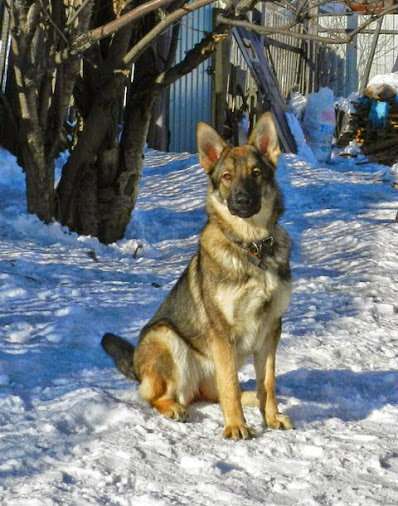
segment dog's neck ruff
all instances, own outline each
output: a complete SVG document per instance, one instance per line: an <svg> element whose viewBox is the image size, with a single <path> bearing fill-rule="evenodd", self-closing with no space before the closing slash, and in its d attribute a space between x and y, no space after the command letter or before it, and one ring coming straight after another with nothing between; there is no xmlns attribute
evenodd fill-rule
<svg viewBox="0 0 398 506"><path fill-rule="evenodd" d="M273 256L274 250L274 236L270 235L262 239L256 241L246 242L240 240L224 232L227 238L242 249L248 254L248 261L263 270L267 270L266 259L268 257Z"/></svg>

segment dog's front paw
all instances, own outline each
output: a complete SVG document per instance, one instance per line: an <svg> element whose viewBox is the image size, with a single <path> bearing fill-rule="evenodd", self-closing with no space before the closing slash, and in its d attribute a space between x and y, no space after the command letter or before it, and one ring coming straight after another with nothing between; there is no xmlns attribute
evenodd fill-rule
<svg viewBox="0 0 398 506"><path fill-rule="evenodd" d="M272 429L276 429L289 430L294 428L294 426L292 420L286 415L284 415L280 413L277 413L270 417L266 417L266 426Z"/></svg>
<svg viewBox="0 0 398 506"><path fill-rule="evenodd" d="M224 438L228 439L232 439L236 441L240 439L249 439L255 436L255 431L244 423L232 425L225 425L223 433Z"/></svg>

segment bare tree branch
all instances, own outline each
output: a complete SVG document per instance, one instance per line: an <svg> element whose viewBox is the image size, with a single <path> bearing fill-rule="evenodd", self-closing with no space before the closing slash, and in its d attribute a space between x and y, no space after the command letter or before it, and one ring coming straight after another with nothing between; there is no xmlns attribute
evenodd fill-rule
<svg viewBox="0 0 398 506"><path fill-rule="evenodd" d="M71 17L71 18L67 20L66 26L71 26L80 14L86 7L91 1L92 0L84 0L84 1L74 13Z"/></svg>
<svg viewBox="0 0 398 506"><path fill-rule="evenodd" d="M217 17L217 21L231 26L242 27L259 34L271 36L280 34L303 40L311 40L327 44L342 45L351 43L357 35L370 25L386 15L395 11L398 11L398 5L393 5L377 14L371 16L355 29L345 36L339 37L325 37L309 33L301 33L292 31L292 28L300 23L301 19L296 19L289 24L276 27L267 27L254 24L248 21L236 18L227 17L220 14ZM319 26L317 27L321 29L323 27Z"/></svg>
<svg viewBox="0 0 398 506"><path fill-rule="evenodd" d="M122 28L131 23L139 19L149 13L160 8L168 5L175 0L150 0L123 15L118 18L113 20L106 24L94 29L80 35L70 44L70 48L56 53L54 59L57 64L61 64L70 57L86 51L95 43L117 32ZM82 10L82 8L80 8L79 15ZM75 18L78 13L76 13L74 17Z"/></svg>
<svg viewBox="0 0 398 506"><path fill-rule="evenodd" d="M96 42L105 38L115 33L128 24L133 22L151 12L162 7L166 6L175 0L150 0L116 19L104 25L89 31L76 39L72 44L71 52L73 53L82 52L86 50Z"/></svg>
<svg viewBox="0 0 398 506"><path fill-rule="evenodd" d="M258 2L258 0L240 0L236 7L236 11L237 15L242 15L252 10Z"/></svg>
<svg viewBox="0 0 398 506"><path fill-rule="evenodd" d="M68 41L63 31L57 25L51 16L43 2L43 0L40 0L40 3L41 9L45 16L49 22L53 27L58 34L63 40L68 45Z"/></svg>
<svg viewBox="0 0 398 506"><path fill-rule="evenodd" d="M357 35L364 29L374 22L388 14L398 10L398 5L394 5L387 8L377 14L374 14L371 16L354 30L346 37L350 40L348 40L348 43L352 42L352 41L356 35Z"/></svg>
<svg viewBox="0 0 398 506"><path fill-rule="evenodd" d="M224 25L218 25L213 32L207 35L189 51L186 54L183 60L157 77L156 82L158 86L165 87L169 86L183 76L189 73L213 54L218 44L224 40L229 36L230 29Z"/></svg>
<svg viewBox="0 0 398 506"><path fill-rule="evenodd" d="M123 61L125 65L128 65L135 61L152 42L159 35L170 26L172 25L188 14L205 6L215 2L217 0L197 0L193 2L185 5L168 15L151 30L136 44L133 47L125 56Z"/></svg>

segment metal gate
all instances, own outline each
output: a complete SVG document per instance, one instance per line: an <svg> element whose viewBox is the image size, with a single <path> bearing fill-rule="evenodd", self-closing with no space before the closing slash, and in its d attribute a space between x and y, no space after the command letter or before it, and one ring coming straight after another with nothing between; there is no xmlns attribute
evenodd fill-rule
<svg viewBox="0 0 398 506"><path fill-rule="evenodd" d="M196 140L195 135L196 125L198 121L212 122L212 84L211 59L208 59L189 74L181 78L171 86L170 91L169 111L170 151L179 152L185 151L196 152ZM203 38L206 32L211 32L213 23L212 6L207 6L186 16L181 23L179 40L177 49L176 64L185 57L185 53Z"/></svg>

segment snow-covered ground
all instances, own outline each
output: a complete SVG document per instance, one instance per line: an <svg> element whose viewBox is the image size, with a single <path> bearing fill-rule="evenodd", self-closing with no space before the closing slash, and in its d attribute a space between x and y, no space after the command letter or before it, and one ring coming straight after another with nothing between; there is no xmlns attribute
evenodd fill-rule
<svg viewBox="0 0 398 506"><path fill-rule="evenodd" d="M398 505L398 223L394 222L398 206L398 191L393 189L385 168L345 161L314 169L293 156L283 156L278 171L286 202L284 221L295 243L293 258L294 295L286 317L278 359L278 386L281 408L295 420L295 431L279 432L263 429L258 410L247 408L247 420L258 430L255 440L234 442L221 439L222 417L218 405L202 404L191 407L189 423L181 424L161 418L137 398L136 384L121 377L99 345L103 333L109 330L134 340L139 330L165 296L195 250L199 231L205 220L203 208L206 182L195 156L148 153L137 210L125 240L108 248L91 239L69 234L57 225L46 226L25 213L23 178L12 157L0 151L0 504L9 506L84 505L221 505L236 506L275 505ZM240 373L245 387L253 386L254 370L250 363Z"/></svg>

